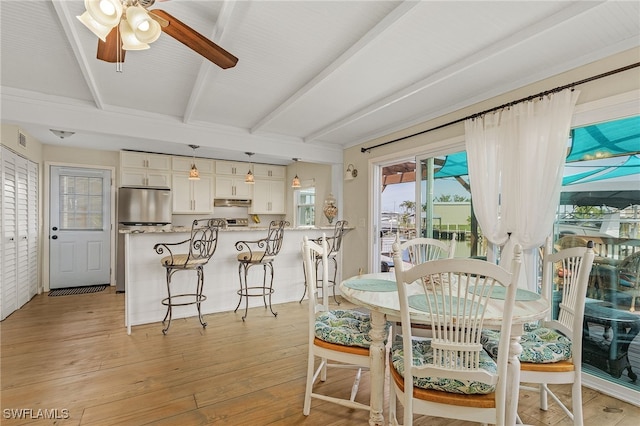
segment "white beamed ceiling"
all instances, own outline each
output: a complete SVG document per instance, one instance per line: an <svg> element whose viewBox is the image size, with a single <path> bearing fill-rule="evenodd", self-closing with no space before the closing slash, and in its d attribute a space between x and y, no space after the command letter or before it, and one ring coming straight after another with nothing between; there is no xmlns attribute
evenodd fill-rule
<svg viewBox="0 0 640 426"><path fill-rule="evenodd" d="M97 38L75 18L84 11L83 0L54 1L48 0L10 1L0 1L1 27L1 58L2 123L16 124L43 143L112 150L127 149L190 155L188 144L201 145L198 155L246 161L245 151L255 152L254 161L288 165L293 157L325 163L340 163L344 148L376 138L605 57L640 45L640 2L636 1L273 1L157 1L153 7L165 10L240 58L236 67L223 71L164 33L147 51L127 51L123 74L116 72L115 66L95 59ZM51 128L75 131L75 136L61 140L50 132Z"/></svg>

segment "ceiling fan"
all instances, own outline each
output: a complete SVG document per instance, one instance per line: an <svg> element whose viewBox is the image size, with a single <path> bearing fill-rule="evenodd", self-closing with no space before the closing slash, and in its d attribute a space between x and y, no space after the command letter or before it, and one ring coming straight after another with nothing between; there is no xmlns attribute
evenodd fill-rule
<svg viewBox="0 0 640 426"><path fill-rule="evenodd" d="M86 11L77 18L99 38L97 53L97 59L108 62L123 63L126 50L141 50L149 48L149 43L156 41L162 31L167 34L223 69L234 67L238 61L236 57L165 11L158 9L148 10L157 0L84 0Z"/></svg>

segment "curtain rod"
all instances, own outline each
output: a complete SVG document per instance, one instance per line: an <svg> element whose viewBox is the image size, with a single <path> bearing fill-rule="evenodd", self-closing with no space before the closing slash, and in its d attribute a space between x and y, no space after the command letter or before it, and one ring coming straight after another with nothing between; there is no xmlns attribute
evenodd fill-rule
<svg viewBox="0 0 640 426"><path fill-rule="evenodd" d="M520 99L506 103L502 105L449 122L438 126L409 135L368 147L361 148L361 153L369 152L373 149L420 135L425 134L455 124L471 119L521 103L525 102L570 88L573 88L578 85L586 83L606 77L635 68L640 67L640 62L638 62L627 66L613 70L575 82Z"/></svg>

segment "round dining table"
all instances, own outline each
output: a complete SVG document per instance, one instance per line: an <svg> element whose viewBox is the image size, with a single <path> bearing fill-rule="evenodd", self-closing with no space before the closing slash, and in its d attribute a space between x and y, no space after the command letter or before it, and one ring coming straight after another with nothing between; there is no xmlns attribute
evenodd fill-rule
<svg viewBox="0 0 640 426"><path fill-rule="evenodd" d="M340 291L344 298L356 305L370 310L371 318L370 375L371 384L369 425L385 425L383 414L386 348L385 343L385 321L400 321L400 306L394 272L383 272L358 275L341 282ZM510 339L506 410L505 419L507 425L514 425L516 421L519 390L520 364L518 356L521 352L520 339L525 323L537 321L545 317L550 310L550 304L536 293L518 288L515 304ZM486 328L500 328L502 320L503 300L498 297L489 300L486 307L484 324ZM410 317L413 324L430 324L430 317L428 312L410 308ZM409 295L422 291L420 286L408 286Z"/></svg>

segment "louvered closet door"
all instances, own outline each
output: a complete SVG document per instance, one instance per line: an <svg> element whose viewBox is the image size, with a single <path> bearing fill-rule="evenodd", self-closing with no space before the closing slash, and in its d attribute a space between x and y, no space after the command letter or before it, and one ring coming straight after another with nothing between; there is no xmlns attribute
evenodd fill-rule
<svg viewBox="0 0 640 426"><path fill-rule="evenodd" d="M28 175L28 160L18 156L16 159L16 184L17 228L17 281L16 285L17 291L17 307L20 307L29 301L29 255L28 232L28 186L29 182Z"/></svg>
<svg viewBox="0 0 640 426"><path fill-rule="evenodd" d="M28 163L28 181L27 204L27 213L28 217L27 228L28 250L28 267L29 271L28 276L28 298L30 299L37 294L38 290L39 279L38 244L39 240L38 229L38 189L39 167L37 163L30 161Z"/></svg>
<svg viewBox="0 0 640 426"><path fill-rule="evenodd" d="M16 164L17 155L3 148L2 151L2 212L1 216L2 220L2 281L0 290L0 299L1 308L0 319L4 319L17 309L17 249L17 197Z"/></svg>

